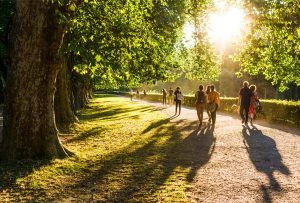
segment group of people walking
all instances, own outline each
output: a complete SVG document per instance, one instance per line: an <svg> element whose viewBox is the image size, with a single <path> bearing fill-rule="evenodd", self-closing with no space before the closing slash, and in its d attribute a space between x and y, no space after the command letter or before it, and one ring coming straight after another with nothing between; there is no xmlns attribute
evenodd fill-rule
<svg viewBox="0 0 300 203"><path fill-rule="evenodd" d="M180 115L181 111L181 104L183 99L183 95L182 95L180 87L177 87L175 91L170 87L170 89L168 91L165 89L162 90L163 96L163 105L167 105L167 99L170 106L173 106L173 100L175 103L175 115Z"/></svg>
<svg viewBox="0 0 300 203"><path fill-rule="evenodd" d="M220 106L220 93L216 91L215 86L211 85L206 86L206 91L203 85L199 85L198 91L195 94L195 105L199 121L199 125L201 128L203 121L203 114L206 109L208 117L208 122L214 126L216 122L216 113ZM247 124L250 118L251 124L256 116L256 108L260 105L256 90L256 86L252 84L249 87L249 82L245 81L239 93L239 105L240 103L239 111L243 124ZM180 87L177 87L175 91L171 88L167 92L166 88L162 90L163 96L163 105L167 105L167 99L169 105L173 106L173 100L175 103L175 115L180 115L181 111L181 106L183 98L183 95L181 91Z"/></svg>
<svg viewBox="0 0 300 203"><path fill-rule="evenodd" d="M216 113L220 106L220 93L216 91L215 86L213 85L208 85L204 91L204 85L199 85L198 91L196 91L195 96L195 105L199 121L199 125L201 128L203 121L203 114L206 109L208 117L208 123L215 125L216 121ZM253 84L249 86L249 82L243 81L243 86L240 90L239 95L239 105L240 103L239 112L240 116L242 120L242 124L248 124L249 118L251 123L255 119L256 115L256 110L260 105L256 90L256 86ZM163 101L163 105L167 105L173 106L173 102L175 102L175 115L181 115L181 105L184 97L179 86L174 91L171 87L168 91L166 89L162 89ZM132 88L130 91L131 101L133 96L133 91ZM139 98L140 94L139 90L137 90L137 98ZM144 96L146 96L146 90L143 91Z"/></svg>
<svg viewBox="0 0 300 203"><path fill-rule="evenodd" d="M256 86L253 84L249 86L249 82L244 80L243 87L240 91L239 95L240 109L240 115L242 120L242 124L248 124L249 119L250 117L250 119L251 124L254 118L255 120L256 114L256 110L260 105L260 104L256 90Z"/></svg>
<svg viewBox="0 0 300 203"><path fill-rule="evenodd" d="M215 90L215 86L213 85L209 85L207 86L205 91L204 92L204 87L203 85L199 85L199 89L198 90L195 94L195 104L197 112L197 115L200 123L199 126L200 127L202 126L203 118L203 113L205 109L207 110L208 118L209 118L207 122L212 123L212 125L215 125L216 119L216 112L220 105L220 94Z"/></svg>
<svg viewBox="0 0 300 203"><path fill-rule="evenodd" d="M206 91L204 91L204 86L200 85L198 90L195 95L195 103L198 117L200 122L200 126L202 125L203 117L203 113L206 108L209 119L209 123L215 124L216 120L216 114L217 110L220 105L220 100L219 98L220 94L215 90L215 86L211 85L207 86ZM173 100L175 103L175 115L180 115L181 113L181 106L183 98L183 95L181 91L180 87L177 87L175 91L171 88L170 88L168 92L164 89L162 90L163 96L163 105L167 105L166 101L168 100L169 105L173 106Z"/></svg>

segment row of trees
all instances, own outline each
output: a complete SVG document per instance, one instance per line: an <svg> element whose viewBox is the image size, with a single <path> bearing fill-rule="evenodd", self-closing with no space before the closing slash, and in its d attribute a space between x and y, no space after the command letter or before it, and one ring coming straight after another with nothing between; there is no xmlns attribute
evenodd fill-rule
<svg viewBox="0 0 300 203"><path fill-rule="evenodd" d="M42 157L66 157L71 153L61 145L58 136L57 124L69 124L76 121L76 109L84 107L92 95L92 88L130 86L144 83L153 83L158 80L165 80L172 77L185 77L193 79L215 79L219 73L218 65L214 52L209 44L202 26L205 22L207 10L212 4L211 0L47 0L42 1L32 0L0 0L0 67L1 87L5 87L4 126L0 155L2 160ZM260 1L248 0L244 2L249 14L253 20L251 32L246 38L246 46L236 58L242 66L242 70L254 74L262 73L268 79L284 88L287 83L300 84L299 77L299 1L282 0ZM195 47L185 48L180 41L183 26L187 19L195 24Z"/></svg>
<svg viewBox="0 0 300 203"><path fill-rule="evenodd" d="M0 148L1 160L10 160L24 158L49 157L65 157L71 154L60 142L58 136L57 124L69 124L77 120L74 110L84 107L90 97L93 85L103 86L128 85L167 79L174 69L178 69L178 64L174 57L177 50L177 45L185 19L193 13L198 6L206 3L205 1L157 0L122 1L108 0L103 1L89 0L48 0L44 1L28 0L10 0L1 2L1 8L6 7L5 21L0 25L6 29L0 32L5 34L5 43L1 43L2 48L1 60L5 65L1 65L1 76L6 82L5 94L3 138Z"/></svg>

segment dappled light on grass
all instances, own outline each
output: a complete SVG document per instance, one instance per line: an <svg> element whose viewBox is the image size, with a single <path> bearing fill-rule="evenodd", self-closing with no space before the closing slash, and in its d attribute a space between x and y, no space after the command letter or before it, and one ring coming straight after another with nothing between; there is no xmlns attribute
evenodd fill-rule
<svg viewBox="0 0 300 203"><path fill-rule="evenodd" d="M17 197L22 201L29 201L31 197L38 201L89 201L93 200L97 201L122 202L128 201L143 202L172 201L189 202L186 193L197 170L209 160L210 156L209 152L213 144L213 133L196 131L198 122L188 123L184 120L170 122L161 112L152 107L130 101L124 98L98 95L89 105L87 109L81 111L79 117L81 121L74 125L70 133L62 137L63 144L76 155L65 160L55 160L30 170L22 175L11 180L14 187L6 196L7 200L11 200ZM0 183L1 190L0 197L4 196L5 183Z"/></svg>

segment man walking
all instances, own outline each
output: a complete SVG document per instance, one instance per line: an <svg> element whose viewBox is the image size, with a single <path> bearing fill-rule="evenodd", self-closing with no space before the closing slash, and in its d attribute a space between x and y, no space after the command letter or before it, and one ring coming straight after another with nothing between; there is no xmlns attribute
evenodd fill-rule
<svg viewBox="0 0 300 203"><path fill-rule="evenodd" d="M242 120L242 124L246 124L248 123L248 119L249 109L251 101L251 98L253 95L252 91L249 88L249 83L248 81L244 81L243 84L243 89L242 87L239 93L240 111L240 115Z"/></svg>

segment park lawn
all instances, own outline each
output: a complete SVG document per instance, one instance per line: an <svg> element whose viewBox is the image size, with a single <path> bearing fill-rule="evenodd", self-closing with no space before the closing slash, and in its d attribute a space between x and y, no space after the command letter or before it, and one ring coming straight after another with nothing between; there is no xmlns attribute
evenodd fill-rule
<svg viewBox="0 0 300 203"><path fill-rule="evenodd" d="M193 141L187 139L188 135L194 127L184 121L172 122L157 109L151 106L137 102L131 102L126 98L109 95L96 95L86 109L80 110L79 115L80 122L73 126L69 133L60 136L64 146L76 155L62 160L22 161L15 163L0 165L0 199L4 202L14 201L18 202L23 201L62 201L66 202L71 201L128 202L168 202L173 201L188 202L188 191L191 186L191 182L195 174L195 158L191 151Z"/></svg>

